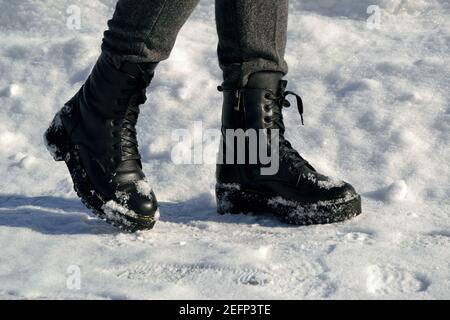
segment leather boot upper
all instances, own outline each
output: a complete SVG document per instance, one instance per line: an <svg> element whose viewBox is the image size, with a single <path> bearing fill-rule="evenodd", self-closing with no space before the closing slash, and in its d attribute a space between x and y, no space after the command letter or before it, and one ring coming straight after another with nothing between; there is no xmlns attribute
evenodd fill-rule
<svg viewBox="0 0 450 320"><path fill-rule="evenodd" d="M296 151L285 137L285 128L282 109L291 106L286 96L291 95L296 96L298 109L303 122L303 104L300 97L294 93L286 90L287 81L281 80L281 75L274 73L260 73L251 86L238 89L220 89L224 95L224 100L222 114L222 141L220 158L222 162L217 165L217 179L219 183L239 184L242 188L260 192L272 197L280 196L285 199L307 203L313 203L341 198L356 193L351 185L343 181L330 178L319 173ZM278 153L279 165L278 170L275 174L267 175L261 173L261 168L267 166L259 162L253 165L250 161L244 164L228 163L226 157L229 152L238 153L235 142L230 148L226 135L226 129L241 129L245 131L251 129L265 131L266 135L258 136L258 146L261 139L265 139L263 144L267 144L267 150L270 151L271 137L271 132L278 134ZM250 148L251 141L246 140L246 151ZM246 156L246 162L250 159Z"/></svg>
<svg viewBox="0 0 450 320"><path fill-rule="evenodd" d="M139 214L151 214L156 208L156 201L153 192L137 185L146 178L143 172L136 134L136 125L139 113L139 106L146 101L145 91L152 79L156 64L136 64L126 63L117 67L103 54L94 67L90 76L78 93L66 104L71 110L63 119L64 125L76 147L89 179L101 195L107 200L113 200L122 204Z"/></svg>

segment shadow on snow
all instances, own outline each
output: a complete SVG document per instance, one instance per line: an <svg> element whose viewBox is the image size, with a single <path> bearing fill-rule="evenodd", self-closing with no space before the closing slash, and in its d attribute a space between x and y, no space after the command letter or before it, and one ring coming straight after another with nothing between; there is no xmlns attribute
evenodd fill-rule
<svg viewBox="0 0 450 320"><path fill-rule="evenodd" d="M49 196L43 196L29 197L17 195L0 195L0 226L28 229L44 234L54 235L99 234L117 234L121 231L94 216L78 199ZM281 222L271 214L245 215L221 215L217 214L215 206L209 194L202 194L194 198L181 202L160 202L161 222L180 224L187 224L199 222L205 223L212 222L231 224L255 224L270 227L293 227Z"/></svg>

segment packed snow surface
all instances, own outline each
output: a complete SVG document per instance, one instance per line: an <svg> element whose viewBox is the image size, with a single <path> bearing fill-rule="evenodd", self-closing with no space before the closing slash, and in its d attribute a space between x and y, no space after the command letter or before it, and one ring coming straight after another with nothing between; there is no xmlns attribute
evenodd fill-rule
<svg viewBox="0 0 450 320"><path fill-rule="evenodd" d="M446 0L291 0L287 56L290 68L288 88L302 95L305 105L305 126L301 126L295 109L285 110L289 138L304 157L322 172L351 182L363 196L363 214L349 222L332 225L301 227L285 225L270 215L220 216L216 214L214 198L214 165L177 165L171 160L174 129L185 129L193 133L200 120L204 130L220 128L221 95L215 89L220 82L220 74L215 56L217 41L215 32L213 1L203 0L181 32L170 60L161 63L139 120L139 137L144 169L160 203L161 220L152 231L133 234L122 233L92 216L75 195L69 175L63 163L53 162L42 141L42 134L58 109L78 90L95 62L106 21L112 14L115 0L57 0L0 0L0 174L0 241L3 245L0 256L0 298L84 298L104 299L225 298L325 299L450 298L450 97L450 3ZM78 7L81 14L79 21L72 16ZM207 140L204 147L216 147L214 141ZM184 149L194 152L188 143Z"/></svg>

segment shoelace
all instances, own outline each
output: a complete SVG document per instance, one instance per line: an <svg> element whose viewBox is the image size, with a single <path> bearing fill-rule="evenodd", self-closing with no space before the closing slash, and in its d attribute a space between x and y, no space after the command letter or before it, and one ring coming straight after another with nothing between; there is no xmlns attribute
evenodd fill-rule
<svg viewBox="0 0 450 320"><path fill-rule="evenodd" d="M297 108L300 116L302 125L304 125L303 116L303 103L301 97L297 94L291 91L286 91L287 81L283 79L280 83L281 86L279 95L268 93L265 95L266 99L271 100L278 108L272 108L273 115L269 119L274 125L269 129L278 129L280 136L280 157L288 162L291 170L295 169L299 169L310 164L307 161L301 157L299 153L294 149L289 141L285 138L284 134L286 129L284 124L282 110L284 108L289 108L292 104L287 100L287 96L292 95L296 97Z"/></svg>
<svg viewBox="0 0 450 320"><path fill-rule="evenodd" d="M138 146L136 126L140 110L139 106L147 101L146 94L146 89L153 76L142 70L142 77L138 79L132 80L129 83L132 89L126 89L122 91L125 97L119 101L119 104L127 107L125 114L121 113L119 116L124 118L121 125L116 128L114 134L120 137L120 145L122 153L121 156L121 161L132 160L140 160L141 158L139 153Z"/></svg>

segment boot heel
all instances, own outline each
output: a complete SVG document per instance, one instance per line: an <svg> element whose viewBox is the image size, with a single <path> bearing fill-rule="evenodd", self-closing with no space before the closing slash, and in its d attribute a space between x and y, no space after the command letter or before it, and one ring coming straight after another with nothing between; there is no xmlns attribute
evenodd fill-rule
<svg viewBox="0 0 450 320"><path fill-rule="evenodd" d="M219 214L224 214L228 213L235 214L243 213L246 214L250 212L256 213L261 212L267 211L267 203L266 199L262 196L256 193L245 191L241 189L240 185L236 184L216 184L216 194L217 210Z"/></svg>
<svg viewBox="0 0 450 320"><path fill-rule="evenodd" d="M70 150L69 147L69 138L67 134L64 129L61 117L62 115L60 110L55 116L49 127L46 131L44 135L44 142L48 151L52 156L55 161L65 161L68 154Z"/></svg>

